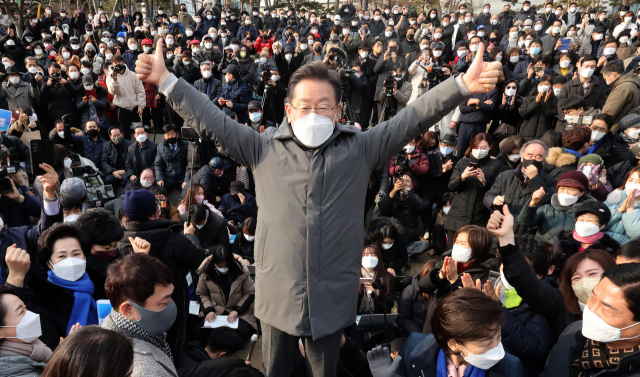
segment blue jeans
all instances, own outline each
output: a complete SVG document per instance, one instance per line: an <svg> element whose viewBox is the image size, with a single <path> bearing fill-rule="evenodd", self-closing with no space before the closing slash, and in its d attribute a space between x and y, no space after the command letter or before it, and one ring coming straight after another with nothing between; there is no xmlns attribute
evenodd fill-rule
<svg viewBox="0 0 640 377"><path fill-rule="evenodd" d="M127 179L124 175L121 179L117 179L113 174L108 174L104 180L104 184L106 185L119 186L123 186L127 183Z"/></svg>
<svg viewBox="0 0 640 377"><path fill-rule="evenodd" d="M410 256L419 254L424 252L428 250L429 248L429 244L428 242L417 240L419 241L414 241L409 243L407 246L407 251L409 255Z"/></svg>

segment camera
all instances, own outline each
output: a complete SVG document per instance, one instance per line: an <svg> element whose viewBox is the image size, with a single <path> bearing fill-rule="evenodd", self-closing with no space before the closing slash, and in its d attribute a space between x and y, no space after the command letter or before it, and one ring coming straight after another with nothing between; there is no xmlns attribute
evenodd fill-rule
<svg viewBox="0 0 640 377"><path fill-rule="evenodd" d="M82 177L86 174L89 175L94 173L94 169L90 166L83 166L81 167L72 167L71 170L74 178L75 177Z"/></svg>
<svg viewBox="0 0 640 377"><path fill-rule="evenodd" d="M395 165L399 167L398 174L396 175L400 175L403 172L405 172L407 168L412 166L415 165L415 160L411 159L411 160L407 158L403 151L401 152L396 156Z"/></svg>
<svg viewBox="0 0 640 377"><path fill-rule="evenodd" d="M50 77L53 82L56 83L60 82L61 80L61 76L59 72L53 72Z"/></svg>
<svg viewBox="0 0 640 377"><path fill-rule="evenodd" d="M387 96L390 96L392 91L393 91L395 83L395 79L394 75L389 74L385 79L383 84L383 88L386 93L387 91Z"/></svg>
<svg viewBox="0 0 640 377"><path fill-rule="evenodd" d="M13 188L9 174L13 174L17 173L17 168L13 166L7 166L0 169L0 194L3 194L12 192Z"/></svg>
<svg viewBox="0 0 640 377"><path fill-rule="evenodd" d="M375 282L372 283L372 288L378 290L382 292L386 292L387 288L387 285L382 282L382 279L378 278Z"/></svg>
<svg viewBox="0 0 640 377"><path fill-rule="evenodd" d="M111 70L116 72L116 73L120 74L124 73L125 69L125 65L123 64L118 64L114 66L111 66Z"/></svg>

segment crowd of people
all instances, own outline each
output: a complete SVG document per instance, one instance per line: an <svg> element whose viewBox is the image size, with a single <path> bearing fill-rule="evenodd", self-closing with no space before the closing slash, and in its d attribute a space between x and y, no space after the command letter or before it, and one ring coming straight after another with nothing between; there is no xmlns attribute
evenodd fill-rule
<svg viewBox="0 0 640 377"><path fill-rule="evenodd" d="M183 3L175 15L159 6L150 13L130 10L28 8L18 29L8 16L0 14L0 109L12 111L11 123L0 134L0 376L234 376L263 376L251 361L237 357L262 335L268 376L532 376L639 376L640 356L640 79L640 17L626 5L615 11L549 3L536 10L528 0L518 10L507 4L495 14L488 3L477 10L463 4L449 14L399 5L363 10L346 0L337 9L318 12L301 8L223 9L209 0L191 13ZM481 63L500 70L495 89L472 95L461 78ZM331 90L308 93L321 104L292 101L294 87L315 74L330 84ZM360 316L398 313L393 328L365 329L358 323ZM51 160L32 164L33 140L52 140ZM357 250L358 266L345 265L331 250L347 246ZM386 135L387 131L412 133L418 126L422 132L387 159L385 154L406 135ZM427 125L412 106L431 94L430 120ZM343 183L368 179L367 189L354 198ZM169 74L151 81L148 66L162 62ZM343 141L354 133L371 137L366 146ZM322 225L342 217L349 219L344 228L327 230ZM358 296L356 306L336 310L331 304ZM408 273L424 253L430 256L415 275ZM332 142L341 156L319 157ZM463 102L448 103L451 89L459 89ZM212 105L225 119L203 119ZM354 164L339 174L322 174L350 161ZM307 169L278 173L304 159ZM327 265L350 269L344 280ZM304 225L283 229L284 217ZM307 254L303 261L293 251L303 248ZM275 248L284 252L276 257L264 251ZM345 284L359 275L359 286ZM321 232L305 232L317 224Z"/></svg>

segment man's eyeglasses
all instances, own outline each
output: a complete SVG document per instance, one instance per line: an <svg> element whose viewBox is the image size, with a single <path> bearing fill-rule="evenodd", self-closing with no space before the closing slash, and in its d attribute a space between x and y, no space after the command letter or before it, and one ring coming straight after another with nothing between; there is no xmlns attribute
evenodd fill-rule
<svg viewBox="0 0 640 377"><path fill-rule="evenodd" d="M334 107L322 106L316 108L303 105L297 108L293 106L292 106L295 111L296 109L296 111L300 117L305 116L309 114L313 111L319 115L324 116L329 116L332 110L336 108L337 104Z"/></svg>

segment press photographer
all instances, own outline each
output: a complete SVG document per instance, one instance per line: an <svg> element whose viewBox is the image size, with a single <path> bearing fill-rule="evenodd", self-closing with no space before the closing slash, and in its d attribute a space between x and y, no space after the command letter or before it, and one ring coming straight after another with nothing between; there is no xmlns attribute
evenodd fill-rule
<svg viewBox="0 0 640 377"><path fill-rule="evenodd" d="M30 226L31 222L29 216L38 217L40 216L41 203L28 188L28 182L22 174L17 171L19 167L15 165L11 165L11 160L7 152L0 151L0 214L6 223L9 227Z"/></svg>
<svg viewBox="0 0 640 377"><path fill-rule="evenodd" d="M426 175L429 171L429 160L426 154L423 153L421 149L417 144L416 140L412 140L409 144L406 145L400 153L392 158L389 163L389 177L396 178L405 173L410 173L419 179L421 177Z"/></svg>
<svg viewBox="0 0 640 377"><path fill-rule="evenodd" d="M407 105L413 89L411 83L406 78L406 71L404 61L400 61L393 64L393 69L391 74L385 78L383 89L380 94L379 99L382 106L379 123L389 119L395 115Z"/></svg>
<svg viewBox="0 0 640 377"><path fill-rule="evenodd" d="M284 109L281 104L285 102L287 94L287 88L280 80L278 67L270 63L265 64L261 64L259 69L262 73L256 84L255 93L262 96L262 102L261 107L263 111L263 118L276 124L280 124L284 116Z"/></svg>
<svg viewBox="0 0 640 377"><path fill-rule="evenodd" d="M355 62L351 68L349 73L342 69L340 71L343 89L343 93L346 93L347 103L347 110L346 117L349 122L358 122L363 130L367 128L369 123L370 109L370 104L368 100L371 87L367 77L363 74L361 62Z"/></svg>

